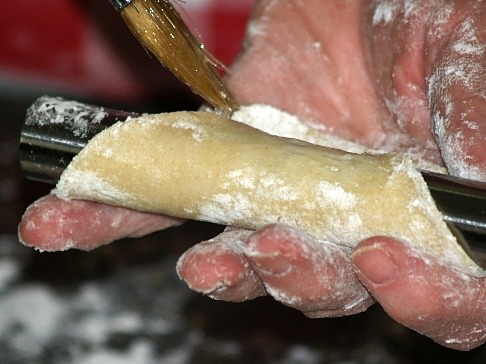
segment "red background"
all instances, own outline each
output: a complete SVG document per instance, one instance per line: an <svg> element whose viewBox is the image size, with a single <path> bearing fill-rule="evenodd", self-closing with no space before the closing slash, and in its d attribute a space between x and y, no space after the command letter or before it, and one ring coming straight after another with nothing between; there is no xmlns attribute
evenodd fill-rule
<svg viewBox="0 0 486 364"><path fill-rule="evenodd" d="M124 101L128 99L133 100L155 91L165 93L178 86L162 67L147 55L126 28L121 18L112 8L107 0L17 0L0 2L0 87L4 90L42 90L84 95L91 97ZM226 64L230 63L239 51L250 8L254 0L229 1L225 0L187 0L178 4L188 19L188 24L205 44L207 48Z"/></svg>

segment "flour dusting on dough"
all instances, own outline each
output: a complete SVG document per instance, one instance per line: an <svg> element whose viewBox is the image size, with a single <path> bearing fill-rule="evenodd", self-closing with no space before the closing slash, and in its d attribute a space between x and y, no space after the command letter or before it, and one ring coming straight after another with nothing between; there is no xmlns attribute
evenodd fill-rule
<svg viewBox="0 0 486 364"><path fill-rule="evenodd" d="M332 184L326 181L322 181L318 183L318 188L317 195L321 196L325 199L328 204L333 204L338 205L342 208L347 209L353 209L356 205L356 201L357 199L355 195L351 193L345 191L341 186Z"/></svg>
<svg viewBox="0 0 486 364"><path fill-rule="evenodd" d="M324 133L309 126L299 118L293 115L266 104L253 104L242 106L232 114L232 119L260 130L268 134L286 138L291 138L307 142L312 144L356 154L365 154L379 155L387 152L382 150L371 149L362 145L343 139L331 134ZM433 171L439 173L448 173L444 168L436 164L423 159L421 154L410 153L406 153L413 161L416 168L422 170Z"/></svg>
<svg viewBox="0 0 486 364"><path fill-rule="evenodd" d="M61 198L80 198L94 194L99 196L107 203L119 204L123 201L131 201L132 197L127 193L114 188L111 184L107 183L96 174L91 172L81 171L71 168L68 173L64 173L63 176L52 193Z"/></svg>
<svg viewBox="0 0 486 364"><path fill-rule="evenodd" d="M212 200L202 206L199 213L201 221L209 218L215 222L223 222L231 224L244 219L255 210L256 204L250 201L246 195L234 193L221 193L213 196Z"/></svg>
<svg viewBox="0 0 486 364"><path fill-rule="evenodd" d="M273 138L214 114L181 112L139 118L101 133L90 142L68 167L61 178L57 189L68 193L58 195L74 198L86 198L145 211L253 229L272 223L283 223L306 232L318 240L326 240L334 244L351 247L370 236L389 235L412 242L418 246L441 255L447 261L469 270L476 269L458 245L442 220L419 173L414 170L414 161L408 157L388 155L374 156L343 153L281 138ZM297 118L286 118L284 113L263 105L256 105L245 110L266 110L272 117L267 118L264 113L257 118L263 123L273 119L275 129L286 129L290 133L314 137ZM147 163L155 169L132 168L148 150L154 150ZM197 141L192 134L194 128L185 121L193 123L210 137ZM106 159L102 146L113 148L113 158ZM415 198L425 198L424 203L431 206L423 205ZM146 199L147 189L151 195Z"/></svg>
<svg viewBox="0 0 486 364"><path fill-rule="evenodd" d="M269 105L261 104L244 105L232 114L231 118L236 121L243 123L272 135L288 138L292 138L308 142L317 145L339 149L345 151L359 154L372 152L372 150L363 146L316 130L308 126L297 117Z"/></svg>
<svg viewBox="0 0 486 364"><path fill-rule="evenodd" d="M205 132L197 125L187 120L176 120L172 125L173 128L182 129L184 129L192 131L192 137L197 141L202 141L206 136Z"/></svg>
<svg viewBox="0 0 486 364"><path fill-rule="evenodd" d="M239 184L241 187L252 190L255 189L255 183L254 178L252 178L250 174L247 173L247 171L241 170L234 170L234 171L229 172L228 177L232 182L227 182L229 183L223 185L224 188L229 188L231 185L231 183Z"/></svg>
<svg viewBox="0 0 486 364"><path fill-rule="evenodd" d="M398 178L403 174L407 175L409 179L413 184L413 188L416 192L416 198L411 199L407 205L410 215L428 216L433 218L436 223L436 228L444 231L441 241L428 241L428 247L433 251L442 253L440 255L443 262L447 262L449 264L453 264L459 267L464 266L464 262L467 258L462 248L457 242L455 237L451 234L446 234L450 230L442 219L442 215L437 209L433 200L421 175L415 168L411 160L400 158L394 168L393 172L390 177L388 183L392 184L396 183L394 178ZM423 220L419 218L413 218L409 222L411 229L420 235L422 231L427 229L424 223L428 223L428 220ZM481 272L478 267L477 274Z"/></svg>
<svg viewBox="0 0 486 364"><path fill-rule="evenodd" d="M228 223L229 222L233 223L247 219L251 216L257 214L261 208L257 202L266 199L274 202L281 201L293 201L301 198L300 193L289 186L282 179L267 173L262 173L256 176L251 169L237 169L229 172L226 176L226 180L221 183L221 188L226 193L220 193L213 196L209 199L200 207L199 214L199 219L204 220L209 219ZM274 222L280 219L278 216L267 216L268 223ZM234 193L235 189L240 189L246 193ZM248 196L252 196L251 200Z"/></svg>

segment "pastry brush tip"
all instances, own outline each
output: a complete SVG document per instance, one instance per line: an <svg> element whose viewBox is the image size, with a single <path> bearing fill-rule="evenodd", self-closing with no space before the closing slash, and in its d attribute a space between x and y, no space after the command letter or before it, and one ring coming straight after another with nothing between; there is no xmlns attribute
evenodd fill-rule
<svg viewBox="0 0 486 364"><path fill-rule="evenodd" d="M238 106L220 76L219 71L224 71L224 67L216 61L194 36L188 28L184 21L169 0L110 0L119 11L127 26L144 48L150 51L163 65L201 97L217 111L229 116Z"/></svg>

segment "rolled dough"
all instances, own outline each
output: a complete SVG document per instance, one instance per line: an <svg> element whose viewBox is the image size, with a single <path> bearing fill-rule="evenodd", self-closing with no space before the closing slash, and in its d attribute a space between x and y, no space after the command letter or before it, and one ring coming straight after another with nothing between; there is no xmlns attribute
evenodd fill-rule
<svg viewBox="0 0 486 364"><path fill-rule="evenodd" d="M207 112L178 112L144 116L114 125L94 137L65 170L54 192L60 197L93 200L143 211L253 229L272 223L284 223L303 230L319 240L354 247L360 240L377 235L386 235L405 240L441 257L444 261L474 275L483 276L484 272L463 250L444 222L420 174L416 171L412 158L397 154L370 155L350 153L297 140L273 136L238 122Z"/></svg>

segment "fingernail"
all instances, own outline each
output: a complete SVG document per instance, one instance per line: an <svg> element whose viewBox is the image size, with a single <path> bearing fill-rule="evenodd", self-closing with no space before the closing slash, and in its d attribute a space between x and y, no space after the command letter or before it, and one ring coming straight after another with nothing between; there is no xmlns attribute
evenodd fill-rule
<svg viewBox="0 0 486 364"><path fill-rule="evenodd" d="M260 274L267 275L275 277L288 275L292 270L292 263L290 263L287 257L280 255L268 255L254 255L250 257L251 262L253 266Z"/></svg>
<svg viewBox="0 0 486 364"><path fill-rule="evenodd" d="M266 252L264 253L257 250L256 250L254 246L245 249L245 254L249 259L254 269L257 270L260 275L277 276L283 276L289 273L291 269L291 265L288 258L280 252Z"/></svg>
<svg viewBox="0 0 486 364"><path fill-rule="evenodd" d="M398 268L397 264L391 256L383 249L378 245L371 245L359 249L354 252L352 256L353 262L361 274L371 283L375 285L382 285L387 284L394 280L398 273Z"/></svg>

